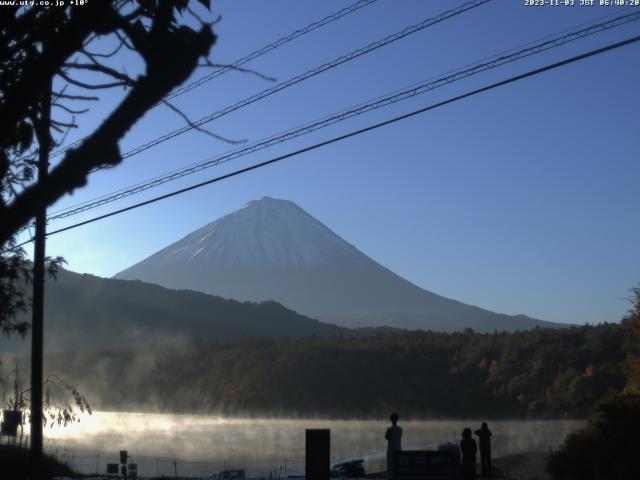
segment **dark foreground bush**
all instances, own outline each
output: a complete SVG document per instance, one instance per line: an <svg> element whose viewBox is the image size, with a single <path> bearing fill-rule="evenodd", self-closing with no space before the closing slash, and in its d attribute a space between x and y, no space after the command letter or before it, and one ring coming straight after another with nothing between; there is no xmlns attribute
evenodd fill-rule
<svg viewBox="0 0 640 480"><path fill-rule="evenodd" d="M640 395L626 395L622 394L600 404L587 427L568 436L562 448L550 456L547 468L550 473L559 478L587 480L599 480L636 479L640 478Z"/></svg>
<svg viewBox="0 0 640 480"><path fill-rule="evenodd" d="M0 478L4 479L19 480L25 480L30 477L30 463L29 450L24 448L5 445L0 445ZM44 468L45 478L50 478L58 476L77 476L77 474L66 464L49 455L45 455L44 462Z"/></svg>

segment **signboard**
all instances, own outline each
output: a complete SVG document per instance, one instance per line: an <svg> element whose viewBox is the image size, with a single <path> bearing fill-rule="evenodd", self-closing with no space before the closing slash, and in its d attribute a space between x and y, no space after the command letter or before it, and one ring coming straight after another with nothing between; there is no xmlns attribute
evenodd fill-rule
<svg viewBox="0 0 640 480"><path fill-rule="evenodd" d="M394 461L394 479L401 479L406 480L411 479L446 480L459 478L460 468L460 461L459 452L455 450L439 450L435 451L401 451L395 452Z"/></svg>
<svg viewBox="0 0 640 480"><path fill-rule="evenodd" d="M119 472L119 464L115 463L108 463L107 466L107 474L113 475L117 475Z"/></svg>

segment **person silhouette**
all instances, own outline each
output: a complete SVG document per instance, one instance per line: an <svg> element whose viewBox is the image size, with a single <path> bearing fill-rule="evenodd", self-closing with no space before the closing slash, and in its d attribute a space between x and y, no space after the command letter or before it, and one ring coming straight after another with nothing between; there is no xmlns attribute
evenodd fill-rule
<svg viewBox="0 0 640 480"><path fill-rule="evenodd" d="M386 429L385 438L387 441L387 478L391 480L393 478L394 452L401 450L401 440L403 431L401 427L397 425L400 416L395 412L390 414L391 426Z"/></svg>
<svg viewBox="0 0 640 480"><path fill-rule="evenodd" d="M479 445L481 464L481 476L484 478L491 478L492 474L491 453L491 439L492 433L489 429L487 423L483 422L480 429L479 429L474 432L479 438Z"/></svg>
<svg viewBox="0 0 640 480"><path fill-rule="evenodd" d="M465 428L462 433L462 439L460 443L460 447L462 454L462 478L465 480L472 480L476 478L476 459L477 445L475 441L472 437L472 433L470 428Z"/></svg>

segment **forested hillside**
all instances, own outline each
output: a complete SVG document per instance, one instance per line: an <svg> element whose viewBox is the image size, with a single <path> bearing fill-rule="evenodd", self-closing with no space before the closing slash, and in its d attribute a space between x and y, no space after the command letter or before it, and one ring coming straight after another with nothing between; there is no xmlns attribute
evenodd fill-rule
<svg viewBox="0 0 640 480"><path fill-rule="evenodd" d="M241 302L187 290L172 290L144 282L116 280L61 270L56 281L47 282L45 305L47 328L45 337L46 351L69 351L117 348L141 348L148 344L192 338L210 341L230 341L244 337L281 337L330 336L350 332L344 328L323 323L296 313L275 302L268 301L259 303ZM22 339L5 337L0 340L0 350L11 351L21 346ZM24 312L18 319L30 322L30 312Z"/></svg>
<svg viewBox="0 0 640 480"><path fill-rule="evenodd" d="M225 414L355 416L386 415L391 409L402 411L405 417L584 417L597 401L624 386L625 335L617 323L564 329L542 329L512 333L478 334L471 331L450 334L426 332L384 333L368 338L322 338L267 340L247 340L225 345L193 342L133 350L58 355L49 357L46 364L50 373L58 373L85 393L95 408L213 412Z"/></svg>

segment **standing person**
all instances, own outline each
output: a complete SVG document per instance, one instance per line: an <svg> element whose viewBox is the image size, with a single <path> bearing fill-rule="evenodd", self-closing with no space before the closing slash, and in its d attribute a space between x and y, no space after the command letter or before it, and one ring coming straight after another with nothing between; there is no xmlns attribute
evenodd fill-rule
<svg viewBox="0 0 640 480"><path fill-rule="evenodd" d="M472 433L470 428L465 428L462 433L462 439L460 443L460 447L462 454L462 471L464 480L472 480L476 478L476 458L477 446L475 441L472 437Z"/></svg>
<svg viewBox="0 0 640 480"><path fill-rule="evenodd" d="M483 422L480 429L476 430L475 433L479 438L479 445L481 464L481 476L484 478L492 478L491 451L491 440L492 432L488 428L487 423Z"/></svg>
<svg viewBox="0 0 640 480"><path fill-rule="evenodd" d="M395 412L390 414L389 418L392 425L386 429L385 438L388 442L387 451L387 478L390 480L393 478L394 452L401 450L401 440L403 431L401 427L397 425L400 416Z"/></svg>

